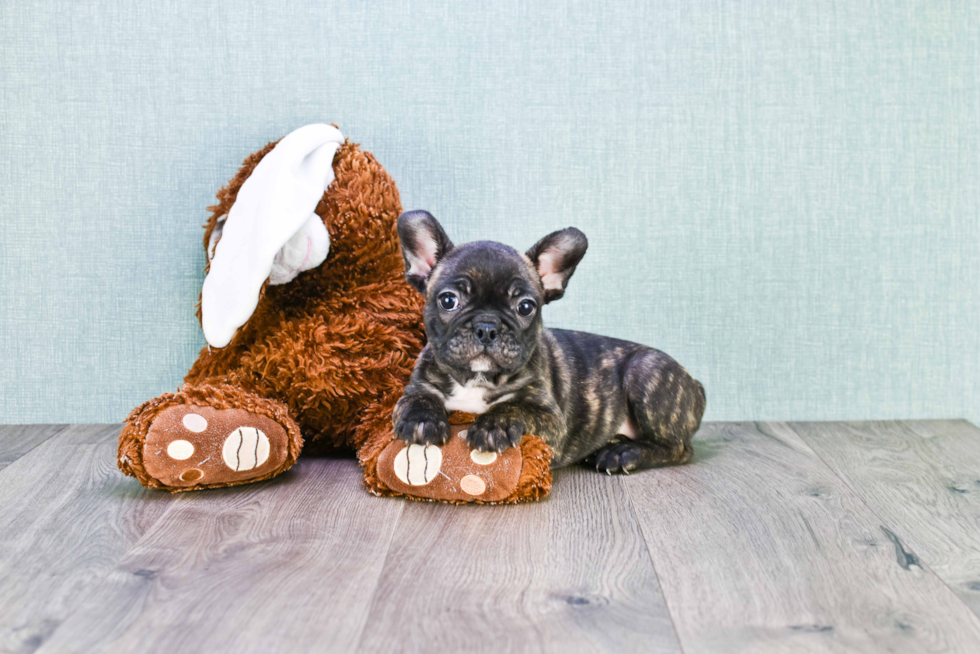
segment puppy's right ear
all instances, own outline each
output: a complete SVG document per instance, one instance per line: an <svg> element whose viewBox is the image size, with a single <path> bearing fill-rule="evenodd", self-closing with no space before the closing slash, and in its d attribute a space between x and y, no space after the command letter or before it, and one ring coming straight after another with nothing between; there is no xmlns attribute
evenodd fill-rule
<svg viewBox="0 0 980 654"><path fill-rule="evenodd" d="M407 281L421 293L425 294L426 282L433 268L454 246L437 220L427 211L419 210L402 214L397 220L397 228L405 264L405 274Z"/></svg>

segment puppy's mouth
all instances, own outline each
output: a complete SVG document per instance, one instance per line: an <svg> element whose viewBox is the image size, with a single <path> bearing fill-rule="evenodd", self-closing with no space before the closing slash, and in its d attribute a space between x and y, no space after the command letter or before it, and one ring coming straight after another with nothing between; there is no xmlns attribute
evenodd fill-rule
<svg viewBox="0 0 980 654"><path fill-rule="evenodd" d="M494 362L490 357L485 354L481 354L470 360L469 366L471 371L476 372L490 372L494 366Z"/></svg>
<svg viewBox="0 0 980 654"><path fill-rule="evenodd" d="M492 343L488 344L479 343L472 333L464 331L454 334L444 341L437 344L436 353L441 365L449 366L459 377L470 378L479 374L485 378L509 372L526 362L520 343L514 338L506 334Z"/></svg>

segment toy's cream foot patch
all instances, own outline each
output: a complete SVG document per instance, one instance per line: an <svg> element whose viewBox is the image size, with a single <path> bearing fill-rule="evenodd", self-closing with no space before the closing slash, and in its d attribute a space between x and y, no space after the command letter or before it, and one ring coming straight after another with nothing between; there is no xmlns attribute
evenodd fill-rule
<svg viewBox="0 0 980 654"><path fill-rule="evenodd" d="M289 451L289 435L286 429L273 419L241 409L220 409L190 404L170 406L155 417L145 437L142 458L146 473L165 487L181 489L229 485L271 476L288 467Z"/></svg>
<svg viewBox="0 0 980 654"><path fill-rule="evenodd" d="M469 501L498 502L507 498L517 489L522 467L522 454L520 448L509 448L501 454L471 450L464 437L468 425L451 425L451 437L445 445L409 445L400 440L393 440L382 452L377 461L377 477L392 490L411 496L444 501Z"/></svg>

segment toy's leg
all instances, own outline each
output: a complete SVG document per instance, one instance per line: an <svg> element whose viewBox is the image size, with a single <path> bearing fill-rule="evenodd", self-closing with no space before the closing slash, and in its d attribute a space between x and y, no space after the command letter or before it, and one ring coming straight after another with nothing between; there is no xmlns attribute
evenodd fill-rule
<svg viewBox="0 0 980 654"><path fill-rule="evenodd" d="M236 485L267 479L293 466L302 447L300 431L283 404L231 385L222 384L193 386L186 385L177 393L168 393L145 403L130 414L120 436L118 465L125 474L136 477L146 487L180 491Z"/></svg>
<svg viewBox="0 0 980 654"><path fill-rule="evenodd" d="M355 442L357 450L357 457L364 471L364 483L368 490L376 495L386 495L391 493L378 477L377 470L378 458L386 446L394 440L392 417L395 405L400 397L401 391L388 393L366 410L355 432Z"/></svg>
<svg viewBox="0 0 980 654"><path fill-rule="evenodd" d="M691 440L699 427L705 407L704 388L682 366L661 351L649 350L629 361L624 377L624 391L627 397L630 417L635 434L629 437L620 436L591 456L598 471L610 473L628 473L646 468L681 464L689 461L693 454Z"/></svg>

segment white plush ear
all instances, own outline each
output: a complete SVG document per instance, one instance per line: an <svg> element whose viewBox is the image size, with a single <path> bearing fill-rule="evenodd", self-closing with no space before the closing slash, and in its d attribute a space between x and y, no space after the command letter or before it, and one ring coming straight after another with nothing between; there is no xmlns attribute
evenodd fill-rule
<svg viewBox="0 0 980 654"><path fill-rule="evenodd" d="M287 283L296 277L299 273L319 266L325 259L328 253L330 242L328 233L322 219L317 214L312 213L303 225L275 255L269 277L269 284L274 285L279 285Z"/></svg>
<svg viewBox="0 0 980 654"><path fill-rule="evenodd" d="M269 285L281 285L293 280L299 273L319 266L325 259L329 251L329 234L320 217L313 213L303 225L275 255L269 277ZM207 251L208 260L211 261L214 257L217 244L222 234L227 215L223 215L218 218L210 236Z"/></svg>
<svg viewBox="0 0 980 654"><path fill-rule="evenodd" d="M300 128L283 138L259 163L239 190L236 200L224 222L202 290L202 325L207 342L214 347L223 347L229 343L236 330L247 322L257 306L260 289L267 278L273 284L287 283L302 271L318 266L326 257L329 241L325 227L314 211L325 190L334 179L332 163L334 154L345 138L337 128L327 125L315 124Z"/></svg>
<svg viewBox="0 0 980 654"><path fill-rule="evenodd" d="M210 235L207 251L208 262L209 261L213 260L217 243L220 239L227 216L228 215L222 215L217 218L215 226Z"/></svg>

